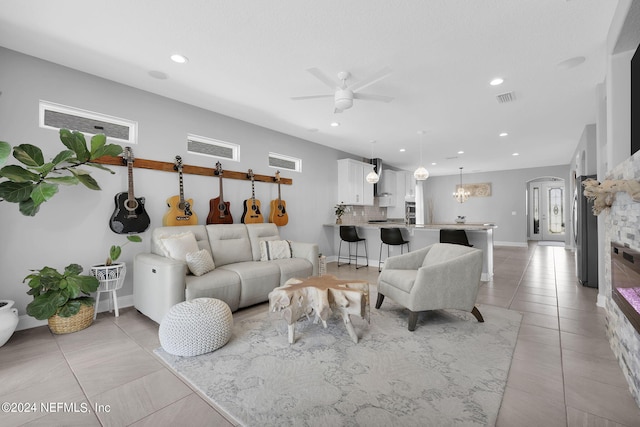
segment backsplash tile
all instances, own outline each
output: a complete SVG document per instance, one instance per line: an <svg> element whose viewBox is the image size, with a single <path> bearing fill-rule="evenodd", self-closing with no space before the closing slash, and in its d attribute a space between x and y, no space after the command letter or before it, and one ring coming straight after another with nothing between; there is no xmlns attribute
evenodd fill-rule
<svg viewBox="0 0 640 427"><path fill-rule="evenodd" d="M640 407L640 335L626 317L612 298L611 293L611 251L610 242L614 241L626 245L635 250L640 250L640 203L634 202L628 194L623 192L618 192L615 197L615 201L609 210L603 212L605 223L605 276L601 283L600 295L605 296L605 304L607 324L607 332L612 350L616 356L629 385L633 397ZM640 179L640 151L612 170L606 179Z"/></svg>

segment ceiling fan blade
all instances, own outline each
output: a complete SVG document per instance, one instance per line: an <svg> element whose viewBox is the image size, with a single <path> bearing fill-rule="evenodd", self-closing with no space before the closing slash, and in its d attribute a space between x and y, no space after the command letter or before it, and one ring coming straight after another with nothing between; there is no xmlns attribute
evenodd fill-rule
<svg viewBox="0 0 640 427"><path fill-rule="evenodd" d="M330 94L326 95L318 95L306 96L292 97L289 99L294 100L305 100L309 99L326 98L333 98L334 96L333 94Z"/></svg>
<svg viewBox="0 0 640 427"><path fill-rule="evenodd" d="M380 95L368 94L354 93L354 99L371 100L376 101L387 102L385 103L391 102L394 98L392 97Z"/></svg>
<svg viewBox="0 0 640 427"><path fill-rule="evenodd" d="M307 71L333 90L335 90L338 86L339 88L339 83L337 83L330 78L317 68L309 68L311 69L307 69Z"/></svg>
<svg viewBox="0 0 640 427"><path fill-rule="evenodd" d="M386 67L376 73L361 81L356 82L347 88L355 92L355 91L363 89L381 80L389 75L392 71L390 68Z"/></svg>

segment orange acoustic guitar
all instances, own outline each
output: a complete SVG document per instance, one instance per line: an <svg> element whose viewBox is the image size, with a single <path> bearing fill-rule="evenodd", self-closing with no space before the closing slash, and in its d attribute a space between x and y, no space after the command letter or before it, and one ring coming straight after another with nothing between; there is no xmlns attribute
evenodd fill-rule
<svg viewBox="0 0 640 427"><path fill-rule="evenodd" d="M288 222L288 214L286 210L286 202L281 199L280 178L280 173L278 170L275 175L275 180L278 184L278 198L271 201L270 205L269 222L277 225L278 226L285 226Z"/></svg>
<svg viewBox="0 0 640 427"><path fill-rule="evenodd" d="M163 226L198 225L198 216L192 211L193 201L192 199L185 200L184 196L183 183L182 160L180 156L176 156L174 169L178 171L179 175L179 186L180 194L171 197L167 199L167 204L170 210L163 216Z"/></svg>
<svg viewBox="0 0 640 427"><path fill-rule="evenodd" d="M246 224L249 223L263 223L264 219L262 214L260 210L260 200L255 199L254 180L254 175L252 169L249 169L248 176L251 180L252 188L252 198L244 201L244 211L242 215L241 222Z"/></svg>
<svg viewBox="0 0 640 427"><path fill-rule="evenodd" d="M230 202L225 202L223 195L223 172L221 163L218 161L216 164L216 174L219 178L219 197L210 200L210 211L207 217L206 224L233 224L233 219L230 212Z"/></svg>

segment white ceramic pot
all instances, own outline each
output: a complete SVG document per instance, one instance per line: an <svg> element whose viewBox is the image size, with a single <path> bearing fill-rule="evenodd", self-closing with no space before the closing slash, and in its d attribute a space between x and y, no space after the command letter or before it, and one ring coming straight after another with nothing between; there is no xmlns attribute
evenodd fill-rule
<svg viewBox="0 0 640 427"><path fill-rule="evenodd" d="M10 339L16 328L19 321L18 312L17 308L12 308L14 301L8 300L0 300L0 305L2 305L0 308L0 348Z"/></svg>

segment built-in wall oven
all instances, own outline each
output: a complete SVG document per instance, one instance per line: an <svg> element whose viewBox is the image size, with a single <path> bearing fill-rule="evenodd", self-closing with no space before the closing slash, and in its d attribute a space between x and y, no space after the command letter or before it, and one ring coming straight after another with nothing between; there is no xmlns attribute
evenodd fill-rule
<svg viewBox="0 0 640 427"><path fill-rule="evenodd" d="M415 224L416 222L416 209L415 202L407 202L409 201L405 202L405 223L408 224Z"/></svg>

